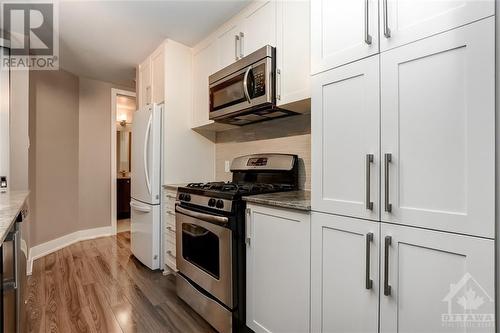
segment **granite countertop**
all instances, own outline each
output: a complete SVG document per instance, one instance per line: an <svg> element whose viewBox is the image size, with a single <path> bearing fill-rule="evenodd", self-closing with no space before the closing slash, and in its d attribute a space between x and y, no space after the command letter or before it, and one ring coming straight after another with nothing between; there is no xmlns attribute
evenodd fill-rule
<svg viewBox="0 0 500 333"><path fill-rule="evenodd" d="M177 187L182 187L187 185L187 183L183 183L179 184L164 184L163 187L165 189L171 190L175 190L175 191L179 188Z"/></svg>
<svg viewBox="0 0 500 333"><path fill-rule="evenodd" d="M29 195L29 191L12 191L4 193L0 193L0 243L3 243L6 237L8 232L12 226L26 201Z"/></svg>
<svg viewBox="0 0 500 333"><path fill-rule="evenodd" d="M243 197L243 201L244 200L248 202L271 206L293 209L305 211L311 211L310 195L310 191L299 190L301 191L279 192L278 193L262 194L256 195Z"/></svg>

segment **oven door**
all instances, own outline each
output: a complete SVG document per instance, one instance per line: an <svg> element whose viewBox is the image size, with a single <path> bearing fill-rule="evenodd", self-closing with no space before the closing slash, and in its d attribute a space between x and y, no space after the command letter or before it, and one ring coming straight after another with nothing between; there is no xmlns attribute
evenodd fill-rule
<svg viewBox="0 0 500 333"><path fill-rule="evenodd" d="M176 225L177 269L184 275L228 307L233 309L232 276L232 231L215 223L228 223L228 218L198 212L177 205L176 210Z"/></svg>
<svg viewBox="0 0 500 333"><path fill-rule="evenodd" d="M275 103L274 95L273 78L272 59L267 57L220 80L211 84L209 88L210 96L210 110L209 119L215 119L224 118L231 114L236 114L242 111L262 105Z"/></svg>

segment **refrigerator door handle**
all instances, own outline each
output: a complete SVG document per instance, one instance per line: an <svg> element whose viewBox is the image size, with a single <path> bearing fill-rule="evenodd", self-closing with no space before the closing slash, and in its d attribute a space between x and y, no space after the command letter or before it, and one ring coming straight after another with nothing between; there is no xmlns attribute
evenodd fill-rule
<svg viewBox="0 0 500 333"><path fill-rule="evenodd" d="M143 152L144 158L144 170L147 188L150 195L152 194L151 187L151 183L149 174L148 155L148 146L151 129L152 123L152 112L149 118L148 123L144 140L144 148Z"/></svg>
<svg viewBox="0 0 500 333"><path fill-rule="evenodd" d="M130 203L130 207L135 210L141 212L146 213L150 213L151 211L151 207L145 205L141 205L136 203L132 201Z"/></svg>

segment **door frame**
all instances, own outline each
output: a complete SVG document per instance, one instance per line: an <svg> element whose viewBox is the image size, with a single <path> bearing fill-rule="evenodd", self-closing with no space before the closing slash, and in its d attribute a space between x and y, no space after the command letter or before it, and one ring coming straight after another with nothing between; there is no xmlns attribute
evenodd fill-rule
<svg viewBox="0 0 500 333"><path fill-rule="evenodd" d="M136 98L136 106L137 104L136 92L113 88L111 90L111 158L111 201L111 220L112 234L116 235L117 231L117 214L116 209L117 199L116 195L117 181L116 158L116 149L117 145L116 138L116 128L117 114L116 103L118 95L122 95Z"/></svg>

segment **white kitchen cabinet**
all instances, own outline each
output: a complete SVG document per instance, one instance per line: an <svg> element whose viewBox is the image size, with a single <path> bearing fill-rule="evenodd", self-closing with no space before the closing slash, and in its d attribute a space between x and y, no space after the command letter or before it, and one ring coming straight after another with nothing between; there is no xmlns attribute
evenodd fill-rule
<svg viewBox="0 0 500 333"><path fill-rule="evenodd" d="M276 46L277 2L273 0L274 1L257 1L248 7L244 13L242 18L241 25L242 33L240 34L241 48L244 52L239 56L243 57L248 55L266 45Z"/></svg>
<svg viewBox="0 0 500 333"><path fill-rule="evenodd" d="M279 1L277 4L277 37L276 41L277 55L277 105L282 106L309 98L311 97L310 86L310 15L309 11L310 5L309 1Z"/></svg>
<svg viewBox="0 0 500 333"><path fill-rule="evenodd" d="M378 33L378 0L355 0L343 1L321 0L311 0L311 72L314 74L375 54L379 52Z"/></svg>
<svg viewBox="0 0 500 333"><path fill-rule="evenodd" d="M326 332L378 332L379 294L379 227L380 223L312 212L311 220L311 332Z"/></svg>
<svg viewBox="0 0 500 333"><path fill-rule="evenodd" d="M312 159L312 208L317 211L375 220L379 220L379 172L380 168L379 145L379 122L380 118L379 99L379 55L371 57L313 76L312 107Z"/></svg>
<svg viewBox="0 0 500 333"><path fill-rule="evenodd" d="M454 1L449 1L431 0L427 1L417 0L379 0L380 12L380 47L381 51L396 47L452 29L495 14L495 1L486 0Z"/></svg>
<svg viewBox="0 0 500 333"><path fill-rule="evenodd" d="M493 238L495 223L495 137L494 18L484 20L398 48L381 53L381 151L383 160L389 155L391 160L384 163L382 221Z"/></svg>
<svg viewBox="0 0 500 333"><path fill-rule="evenodd" d="M152 71L151 60L149 56L144 62L140 64L138 69L139 71L139 77L138 89L137 89L139 97L139 109L151 104L152 98Z"/></svg>
<svg viewBox="0 0 500 333"><path fill-rule="evenodd" d="M177 271L176 262L176 225L175 214L176 192L175 190L163 189L162 206L162 223L164 232L163 233L163 245L164 265L168 268L173 271Z"/></svg>
<svg viewBox="0 0 500 333"><path fill-rule="evenodd" d="M153 103L159 104L165 101L165 44L161 44L159 48L152 53L151 58L151 67L152 95L151 99Z"/></svg>
<svg viewBox="0 0 500 333"><path fill-rule="evenodd" d="M248 205L246 222L247 244L246 252L247 260L246 292L247 296L246 316L247 326L257 333L262 332L309 332L310 289L310 213L268 207L252 204Z"/></svg>
<svg viewBox="0 0 500 333"><path fill-rule="evenodd" d="M221 69L228 66L236 61L240 58L242 53L241 46L241 39L240 35L241 31L240 25L236 22L231 22L221 31L217 37L216 41L217 45L217 53L218 65L216 69L217 70ZM208 84L207 87L208 90Z"/></svg>
<svg viewBox="0 0 500 333"><path fill-rule="evenodd" d="M192 127L197 127L213 123L209 118L209 76L217 70L217 44L216 41L209 43L199 50L193 55L193 102Z"/></svg>
<svg viewBox="0 0 500 333"><path fill-rule="evenodd" d="M380 332L494 332L494 326L478 329L465 329L461 326L464 322L447 322L445 318L452 318L448 314L494 314L494 275L494 241L491 240L381 223L381 259L380 304ZM474 326L483 322L469 322ZM488 323L494 325L494 321Z"/></svg>
<svg viewBox="0 0 500 333"><path fill-rule="evenodd" d="M139 107L140 109L152 103L156 103L159 104L165 101L165 43L162 43L158 48L139 65L138 70L139 71L137 88Z"/></svg>

